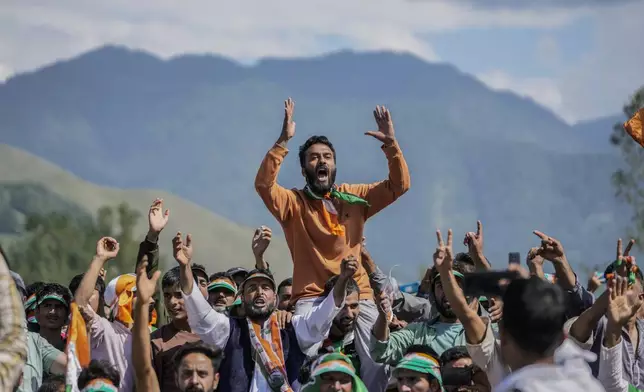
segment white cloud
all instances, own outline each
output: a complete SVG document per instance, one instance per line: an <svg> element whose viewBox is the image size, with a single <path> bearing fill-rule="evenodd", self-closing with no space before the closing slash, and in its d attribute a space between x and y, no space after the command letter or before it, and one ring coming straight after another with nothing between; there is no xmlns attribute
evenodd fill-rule
<svg viewBox="0 0 644 392"><path fill-rule="evenodd" d="M315 55L334 50L350 48L358 50L386 49L412 52L428 60L437 60L432 47L422 36L427 33L465 28L510 27L525 27L546 28L564 25L575 17L575 13L564 10L539 11L525 10L476 10L467 5L458 5L446 0L422 3L382 0L353 0L348 2L315 0L305 1L290 0L229 2L156 0L95 2L71 0L63 2L34 1L7 3L0 10L0 61L18 72L35 68L60 58L66 58L106 43L114 43L147 50L165 57L185 53L216 53L242 60L250 60L268 56L274 57Z"/></svg>
<svg viewBox="0 0 644 392"><path fill-rule="evenodd" d="M62 58L67 58L104 44L111 43L149 51L164 57L187 53L215 53L247 62L262 57L312 56L340 49L408 51L430 61L440 60L426 37L431 33L477 28L538 28L544 33L536 49L537 60L553 71L549 77L516 78L512 71L522 64L499 64L495 70L478 76L495 89L509 90L530 97L569 120L582 119L618 112L621 103L643 81L644 57L639 40L644 34L641 18L644 8L640 2L597 9L585 7L571 9L546 7L516 7L511 4L493 8L473 7L470 0L459 2L448 0L422 1L358 0L347 1L289 0L228 2L156 0L93 2L74 0L62 2L36 0L27 2L5 2L0 9L0 79L13 73L30 70ZM551 34L552 29L564 26L589 15L594 15L598 23L596 48L577 65L563 64L559 45Z"/></svg>
<svg viewBox="0 0 644 392"><path fill-rule="evenodd" d="M494 90L503 91L511 91L525 97L529 97L538 103L552 110L569 123L577 120L571 113L567 113L562 104L562 95L556 80L549 78L542 77L528 78L518 78L508 74L504 71L499 69L476 75L478 79Z"/></svg>
<svg viewBox="0 0 644 392"><path fill-rule="evenodd" d="M623 105L634 92L644 84L644 53L642 39L644 35L644 25L642 17L644 13L644 3L639 2L605 10L596 14L597 23L595 45L593 50L576 63L570 64L560 73L558 83L561 89L563 100L562 105L572 113L576 113L581 120L619 113Z"/></svg>

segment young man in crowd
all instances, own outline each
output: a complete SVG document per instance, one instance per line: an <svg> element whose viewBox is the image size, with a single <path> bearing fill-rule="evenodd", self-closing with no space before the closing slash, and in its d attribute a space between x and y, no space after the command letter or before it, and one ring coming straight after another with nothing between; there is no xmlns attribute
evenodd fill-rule
<svg viewBox="0 0 644 392"><path fill-rule="evenodd" d="M465 346L457 346L445 351L440 357L439 361L441 365L441 374L444 388L449 392L491 392L491 386L485 372L473 362L471 357Z"/></svg>
<svg viewBox="0 0 644 392"><path fill-rule="evenodd" d="M293 297L291 301L295 303L295 314L304 314L320 300L326 280L339 273L341 261L351 255L359 259L365 221L404 195L411 185L408 168L396 139L391 115L386 108L379 106L373 111L379 130L365 133L382 142L382 149L388 159L389 173L388 179L377 183L355 185L343 184L339 186L335 184L336 170L336 160L335 149L325 136L312 136L300 147L299 158L302 174L306 181L304 188L288 190L277 184L277 177L282 163L288 152L287 144L295 134L295 125L293 121L294 103L290 98L285 103L285 113L281 135L265 157L258 171L255 182L255 188L268 209L282 226L293 260ZM361 267L354 277L361 289L361 311L356 330L358 349L369 355L369 344L372 327L377 317L377 310L373 301L373 295L365 269ZM384 386L366 386L370 389L377 390Z"/></svg>
<svg viewBox="0 0 644 392"><path fill-rule="evenodd" d="M398 363L393 372L393 378L397 387L398 392L443 392L443 383L440 363L435 352L426 346L413 346L408 349L406 354Z"/></svg>
<svg viewBox="0 0 644 392"><path fill-rule="evenodd" d="M163 294L164 306L169 317L169 323L162 326L151 334L152 360L154 370L162 390L170 392L179 391L177 383L173 356L183 345L199 341L199 337L191 332L183 299L181 293L179 268L175 267L169 270L164 274L161 285ZM199 276L205 268L192 268L194 276Z"/></svg>
<svg viewBox="0 0 644 392"><path fill-rule="evenodd" d="M443 275L435 266L431 276L432 284L431 288L435 301L435 305L439 316L429 321L409 324L405 329L390 333L389 322L391 305L390 300L385 293L381 293L379 311L379 316L373 330L375 341L372 353L373 358L378 362L394 365L402 358L409 347L413 345L427 346L439 355L451 347L465 344L465 331L458 319L447 296L443 286ZM459 258L455 260L451 269L458 280L458 285L462 284L462 278L464 274L475 270L475 265L467 255L459 253ZM473 309L479 309L477 298L470 298L466 304Z"/></svg>
<svg viewBox="0 0 644 392"><path fill-rule="evenodd" d="M220 382L222 390L233 392L237 391L266 392L283 388L290 391L295 387L300 368L304 358L302 351L323 340L328 333L333 319L342 306L345 298L348 281L358 268L357 260L343 262L341 276L334 290L334 294L302 316L293 316L290 328L280 329L275 309L277 304L276 285L270 272L263 270L252 270L239 288L246 318L230 318L224 314L216 312L198 292L194 283L190 266L193 251L191 235L187 236L185 244L179 232L173 241L174 249L174 256L181 268L181 287L192 331L196 333L207 343L224 350L225 357L221 369L222 376ZM251 352L261 353L251 356Z"/></svg>
<svg viewBox="0 0 644 392"><path fill-rule="evenodd" d="M72 296L67 288L57 283L47 283L36 293L36 309L35 316L40 327L39 334L58 350L64 351L66 343L63 337L62 331L63 327L67 324Z"/></svg>
<svg viewBox="0 0 644 392"><path fill-rule="evenodd" d="M312 365L310 375L310 379L301 389L302 392L367 392L368 390L361 379L358 377L350 359L342 353L336 352L328 354L324 354L318 357Z"/></svg>
<svg viewBox="0 0 644 392"><path fill-rule="evenodd" d="M224 272L211 275L211 280L207 287L208 293L208 301L215 310L219 312L225 312L234 302L237 295L237 288L236 283Z"/></svg>
<svg viewBox="0 0 644 392"><path fill-rule="evenodd" d="M357 283L354 279L350 279L347 288L347 292L344 304L341 311L334 318L328 337L323 342L312 347L306 354L338 352L342 353L350 359L357 375L364 381L366 385L382 385L387 383L389 378L389 368L382 364L375 363L371 357L365 355L356 349L355 331L356 325L360 312L360 289ZM328 296L332 291L337 282L338 277L336 276L327 281L325 287L324 296Z"/></svg>
<svg viewBox="0 0 644 392"><path fill-rule="evenodd" d="M34 332L39 332L39 326L37 322L35 314L36 312L36 293L46 284L43 282L34 282L26 287L26 298L24 302L24 307L26 315L27 323L27 327L29 331Z"/></svg>
<svg viewBox="0 0 644 392"><path fill-rule="evenodd" d="M78 378L77 385L81 392L117 392L120 384L120 380L121 376L115 366L106 361L92 360L87 367L82 370Z"/></svg>
<svg viewBox="0 0 644 392"><path fill-rule="evenodd" d="M92 359L104 360L116 366L121 376L120 391L127 392L133 390L133 369L128 369L131 356L131 334L130 329L133 323L132 308L135 301L135 276L131 274L120 275L111 281L106 288L105 300L107 305L110 309L109 320L98 315L90 305L90 301L100 274L108 260L115 258L118 254L119 248L118 242L112 238L104 237L97 242L96 254L87 270L75 295L76 302L88 326L88 333L90 340ZM153 202L148 213L149 230L144 241L140 243L137 259L137 266L145 259L148 263L149 268L155 268L158 263L158 236L168 222L169 210L163 211L163 202L160 198Z"/></svg>
<svg viewBox="0 0 644 392"><path fill-rule="evenodd" d="M293 311L294 309L291 303L292 293L292 278L287 278L280 283L278 287L278 310Z"/></svg>
<svg viewBox="0 0 644 392"><path fill-rule="evenodd" d="M569 337L579 344L582 348L589 349L597 355L601 355L602 345L606 344L607 336L615 332L608 329L608 319L606 315L609 303L609 290L603 293L594 304L577 318L569 320L566 325ZM639 389L644 389L644 322L638 313L634 313L620 330L621 337L616 344L622 352L621 359L624 372L622 373L625 381ZM642 286L643 278L642 272L634 263L629 253L635 241L630 241L626 249L622 252L622 241L618 240L616 260L606 268L607 273L627 279L629 297L643 298L644 294ZM594 361L591 365L593 375L598 376L601 370L599 361ZM617 351L616 347L611 352Z"/></svg>
<svg viewBox="0 0 644 392"><path fill-rule="evenodd" d="M151 350L151 346L148 331L151 298L155 293L156 285L160 275L159 271L154 272L150 278L146 272L147 261L143 261L137 268L137 287L139 299L134 305L133 348L132 358L136 383L136 390L141 391L154 392L167 391L160 388L158 379L153 368L152 360L148 354ZM181 345L172 358L172 365L168 368L174 372L175 390L183 392L213 392L217 389L219 382L219 369L222 359L222 352L201 342L194 342Z"/></svg>

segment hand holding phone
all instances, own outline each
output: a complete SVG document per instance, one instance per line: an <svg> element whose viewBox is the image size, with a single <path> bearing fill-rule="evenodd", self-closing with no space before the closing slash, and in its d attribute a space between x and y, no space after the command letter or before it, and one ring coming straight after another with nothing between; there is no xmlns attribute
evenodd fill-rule
<svg viewBox="0 0 644 392"><path fill-rule="evenodd" d="M508 258L509 265L510 264L521 264L520 255L520 253L518 252L510 252Z"/></svg>

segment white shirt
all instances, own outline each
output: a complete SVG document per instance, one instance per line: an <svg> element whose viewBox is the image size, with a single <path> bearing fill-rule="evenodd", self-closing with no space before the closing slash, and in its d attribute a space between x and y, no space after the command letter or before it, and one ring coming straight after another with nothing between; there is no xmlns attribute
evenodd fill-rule
<svg viewBox="0 0 644 392"><path fill-rule="evenodd" d="M230 321L227 315L216 312L202 295L195 283L189 296L182 292L184 303L188 316L188 321L193 333L197 334L204 342L224 350L228 341L230 333ZM321 303L312 307L306 314L293 316L291 322L295 332L300 349L304 352L312 346L324 340L328 335L335 317L344 305L344 297L340 306L336 307L332 291ZM271 391L259 367L256 363L249 392L267 392Z"/></svg>

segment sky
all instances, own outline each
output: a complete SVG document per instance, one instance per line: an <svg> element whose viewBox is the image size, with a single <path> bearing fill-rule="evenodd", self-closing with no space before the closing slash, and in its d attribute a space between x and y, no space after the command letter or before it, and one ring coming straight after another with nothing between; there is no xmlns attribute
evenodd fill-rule
<svg viewBox="0 0 644 392"><path fill-rule="evenodd" d="M210 53L223 55L245 63L252 63L261 57L307 57L345 49L360 51L387 50L410 52L428 61L451 63L497 90L508 90L533 99L571 123L619 113L631 94L644 83L644 1L631 0L285 0L200 1L181 2L174 0L113 0L109 1L71 0L61 1L39 0L22 1L0 0L0 81L106 44L116 44L147 51L166 58L187 53Z"/></svg>

